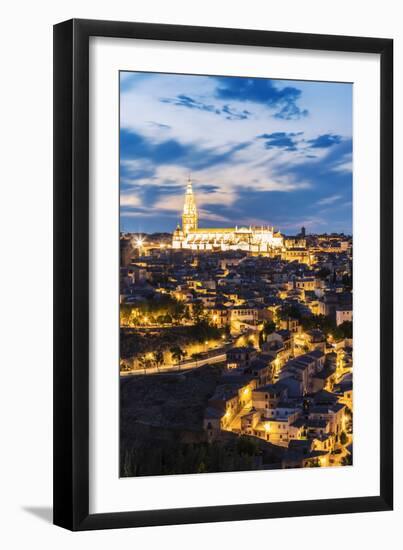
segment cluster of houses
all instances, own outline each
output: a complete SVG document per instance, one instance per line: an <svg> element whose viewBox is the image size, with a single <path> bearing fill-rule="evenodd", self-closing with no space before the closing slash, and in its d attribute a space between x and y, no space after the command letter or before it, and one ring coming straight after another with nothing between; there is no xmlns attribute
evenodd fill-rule
<svg viewBox="0 0 403 550"><path fill-rule="evenodd" d="M352 239L343 235L307 235L302 231L297 237L285 237L282 254L258 255L242 250L216 251L176 250L167 245L139 249L136 256L127 252L129 239L121 241L121 303L135 304L144 300L157 300L166 293L185 305L188 314L182 324L192 323L196 304L210 324L225 330L233 342L241 335L264 335L257 344L227 349L225 368L220 382L205 409L204 428L210 441L224 437L228 432L255 437L284 449L283 467L325 466L337 463L351 455L352 365L352 338L344 338L333 341L318 328L304 329L302 321L314 316L324 316L337 327L352 321ZM265 333L265 327L271 324L272 328Z"/></svg>
<svg viewBox="0 0 403 550"><path fill-rule="evenodd" d="M308 352L279 362L278 354L270 351L258 351L250 346L231 349L227 354L227 367L215 392L208 402L204 418L204 428L210 442L219 439L229 432L256 437L286 449L281 467L329 466L337 460L335 451L343 449L343 455L352 453L345 444L349 441L348 433L351 429L352 391L351 367L338 383L337 363L334 359L335 352L315 348ZM292 335L279 331L286 341Z"/></svg>
<svg viewBox="0 0 403 550"><path fill-rule="evenodd" d="M203 253L183 250L159 249L150 251L147 256L132 259L131 263L121 267L121 302L135 304L142 301L145 293L150 294L157 300L161 293L169 294L185 304L190 314L196 302L201 303L208 321L219 328L228 328L234 335L276 317L276 313L288 304L296 307L302 316L317 315L331 316L339 325L346 321L352 321L352 290L345 285L346 278L351 278L351 257L347 251L339 254L319 253L319 261L310 266L293 261L286 261L278 257L253 256L241 251Z"/></svg>

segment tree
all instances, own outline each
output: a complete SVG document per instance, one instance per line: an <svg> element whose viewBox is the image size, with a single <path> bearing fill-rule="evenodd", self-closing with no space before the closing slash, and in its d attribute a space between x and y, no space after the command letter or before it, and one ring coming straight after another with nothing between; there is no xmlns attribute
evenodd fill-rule
<svg viewBox="0 0 403 550"><path fill-rule="evenodd" d="M159 368L164 362L164 357L163 353L161 349L157 349L153 354L153 356L154 362L157 368L158 371L159 369Z"/></svg>
<svg viewBox="0 0 403 550"><path fill-rule="evenodd" d="M166 324L172 324L172 322L173 320L171 315L167 313L168 314L161 315L161 323Z"/></svg>
<svg viewBox="0 0 403 550"><path fill-rule="evenodd" d="M332 328L332 336L335 342L342 340L344 338L344 334L342 328L341 330L340 326L336 326L333 330Z"/></svg>
<svg viewBox="0 0 403 550"><path fill-rule="evenodd" d="M129 326L132 318L133 306L132 306L128 304L121 304L120 307L120 322L121 326Z"/></svg>
<svg viewBox="0 0 403 550"><path fill-rule="evenodd" d="M129 362L127 361L121 360L120 365L120 370L123 372L129 372L131 370L131 366Z"/></svg>
<svg viewBox="0 0 403 550"><path fill-rule="evenodd" d="M263 330L267 335L272 333L275 332L276 328L276 324L272 321L267 321L269 320L265 321L263 326Z"/></svg>
<svg viewBox="0 0 403 550"><path fill-rule="evenodd" d="M352 288L352 276L348 274L344 274L342 277L342 282L345 288L350 289Z"/></svg>
<svg viewBox="0 0 403 550"><path fill-rule="evenodd" d="M144 369L145 372L146 368L146 359L145 355L139 355L137 358L138 363L140 367Z"/></svg>
<svg viewBox="0 0 403 550"><path fill-rule="evenodd" d="M276 324L272 321L267 320L263 323L263 327L259 334L259 345L267 341L267 335L271 334L271 333L275 332L276 328Z"/></svg>
<svg viewBox="0 0 403 550"><path fill-rule="evenodd" d="M190 314L189 307L186 307L185 305L185 310L183 315L183 319L190 320L191 320L191 316Z"/></svg>
<svg viewBox="0 0 403 550"><path fill-rule="evenodd" d="M236 447L238 452L242 455L246 455L253 456L257 455L259 451L259 446L258 442L253 439L243 435L241 435L237 441Z"/></svg>
<svg viewBox="0 0 403 550"><path fill-rule="evenodd" d="M143 355L138 356L138 361L140 365L140 367L144 369L144 373L146 374L146 370L149 368L151 368L153 363L152 358L151 356L150 358L150 354L145 354L147 355L141 354Z"/></svg>
<svg viewBox="0 0 403 550"><path fill-rule="evenodd" d="M204 309L203 302L199 300L198 300L194 302L192 310L192 314L195 324L199 324L203 319L204 321Z"/></svg>
<svg viewBox="0 0 403 550"><path fill-rule="evenodd" d="M172 357L173 360L177 362L179 368L180 368L180 364L186 355L186 352L183 350L178 346L175 346L170 349L170 350Z"/></svg>
<svg viewBox="0 0 403 550"><path fill-rule="evenodd" d="M278 313L278 318L281 320L286 320L289 318L297 319L300 320L302 316L300 311L298 307L295 305L285 305Z"/></svg>
<svg viewBox="0 0 403 550"><path fill-rule="evenodd" d="M259 334L259 340L258 338L259 347L261 348L263 344L266 340L265 341L266 336L264 332L262 331L260 331Z"/></svg>
<svg viewBox="0 0 403 550"><path fill-rule="evenodd" d="M348 439L346 434L343 430L343 432L341 432L340 437L340 442L343 446L344 445L347 443Z"/></svg>
<svg viewBox="0 0 403 550"><path fill-rule="evenodd" d="M352 322L348 321L345 321L339 325L338 328L341 332L342 336L345 338L352 338L353 335L352 332L353 331Z"/></svg>
<svg viewBox="0 0 403 550"><path fill-rule="evenodd" d="M323 331L325 335L332 333L337 329L335 321L328 316L320 315L313 315L309 317L304 317L300 320L304 331L310 330L316 328L317 328Z"/></svg>
<svg viewBox="0 0 403 550"><path fill-rule="evenodd" d="M178 322L184 318L185 313L186 309L184 304L183 303L178 301L174 306L172 310L172 317L175 322Z"/></svg>
<svg viewBox="0 0 403 550"><path fill-rule="evenodd" d="M324 279L328 277L331 273L331 272L327 267L323 267L317 272L317 276L322 279Z"/></svg>

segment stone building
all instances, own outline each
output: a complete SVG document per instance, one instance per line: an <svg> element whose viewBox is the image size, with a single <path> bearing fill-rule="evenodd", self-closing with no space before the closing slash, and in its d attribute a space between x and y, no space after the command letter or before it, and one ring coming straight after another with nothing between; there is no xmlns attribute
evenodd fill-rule
<svg viewBox="0 0 403 550"><path fill-rule="evenodd" d="M227 228L198 228L198 213L191 180L189 178L186 190L185 199L182 217L182 228L178 225L173 234L172 244L172 248L177 249L208 250L212 251L241 250L249 252L262 253L270 254L276 251L280 252L283 248L283 236L272 227L266 226L238 226Z"/></svg>

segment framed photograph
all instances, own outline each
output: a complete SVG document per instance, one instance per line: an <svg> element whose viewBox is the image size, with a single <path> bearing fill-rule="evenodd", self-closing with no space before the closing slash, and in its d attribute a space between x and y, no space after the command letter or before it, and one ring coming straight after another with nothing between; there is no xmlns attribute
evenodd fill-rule
<svg viewBox="0 0 403 550"><path fill-rule="evenodd" d="M54 27L54 524L73 530L83 530L391 510L393 505L392 255L393 115L393 41L388 39L70 19Z"/></svg>

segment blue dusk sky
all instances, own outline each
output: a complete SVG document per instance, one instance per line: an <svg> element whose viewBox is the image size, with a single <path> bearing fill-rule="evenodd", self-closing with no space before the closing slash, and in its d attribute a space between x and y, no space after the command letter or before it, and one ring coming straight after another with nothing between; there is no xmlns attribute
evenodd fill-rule
<svg viewBox="0 0 403 550"><path fill-rule="evenodd" d="M303 225L309 232L352 232L352 84L249 78L126 72L120 72L120 178L121 230L135 232L171 232L180 220L187 178L191 175L198 208L200 227L217 227L270 224L285 234L297 233Z"/></svg>

